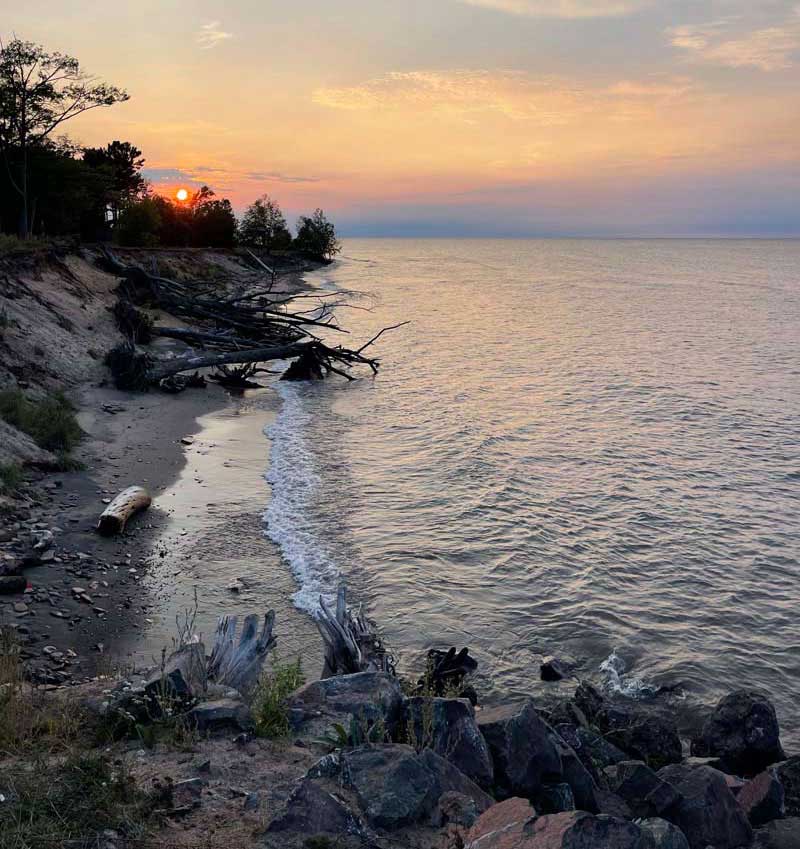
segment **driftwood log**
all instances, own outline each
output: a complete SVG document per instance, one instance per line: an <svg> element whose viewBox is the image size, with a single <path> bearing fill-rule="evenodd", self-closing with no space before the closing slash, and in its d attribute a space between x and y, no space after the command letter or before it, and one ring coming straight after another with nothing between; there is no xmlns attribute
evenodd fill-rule
<svg viewBox="0 0 800 849"><path fill-rule="evenodd" d="M140 486L131 486L117 495L101 514L98 522L97 529L100 534L106 536L111 536L121 533L124 529L129 519L138 512L147 509L150 505L152 500L147 490Z"/></svg>
<svg viewBox="0 0 800 849"><path fill-rule="evenodd" d="M394 659L388 651L378 633L376 624L367 619L360 606L355 611L347 606L347 585L343 583L339 586L335 611L331 611L324 599L320 597L321 610L317 614L316 622L325 646L325 658L322 678L367 671L380 671L395 674Z"/></svg>
<svg viewBox="0 0 800 849"><path fill-rule="evenodd" d="M220 617L215 634L215 641L208 663L208 678L216 683L231 687L244 694L251 692L257 683L268 652L275 646L277 641L273 635L275 613L271 609L264 617L259 628L259 615L252 614L245 617L237 644L236 637L238 617L234 615L227 615Z"/></svg>

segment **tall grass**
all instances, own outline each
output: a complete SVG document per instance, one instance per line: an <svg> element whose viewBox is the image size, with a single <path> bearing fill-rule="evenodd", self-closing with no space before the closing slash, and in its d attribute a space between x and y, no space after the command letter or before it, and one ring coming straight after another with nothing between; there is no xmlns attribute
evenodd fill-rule
<svg viewBox="0 0 800 849"><path fill-rule="evenodd" d="M256 732L259 736L273 739L287 736L291 730L287 710L287 700L290 694L300 687L304 682L300 658L287 664L276 661L271 670L263 675L253 697L252 709L255 722Z"/></svg>
<svg viewBox="0 0 800 849"><path fill-rule="evenodd" d="M29 399L21 390L5 390L0 393L0 418L30 436L40 447L56 453L67 454L75 448L83 435L82 431L76 420L74 408L60 392L40 400Z"/></svg>

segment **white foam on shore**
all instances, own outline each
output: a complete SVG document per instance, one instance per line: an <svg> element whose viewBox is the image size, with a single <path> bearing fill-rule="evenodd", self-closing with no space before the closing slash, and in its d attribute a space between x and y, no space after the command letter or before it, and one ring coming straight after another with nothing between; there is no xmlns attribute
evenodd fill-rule
<svg viewBox="0 0 800 849"><path fill-rule="evenodd" d="M609 692L616 693L634 699L648 698L657 694L659 688L640 679L626 673L626 662L614 650L600 665L600 669L604 674L605 678L603 687Z"/></svg>
<svg viewBox="0 0 800 849"><path fill-rule="evenodd" d="M271 502L264 514L267 535L278 545L284 558L290 567L299 585L299 590L292 596L295 607L313 614L319 610L319 595L331 596L337 584L338 571L314 524L314 496L320 485L320 480L315 467L315 451L308 437L311 415L302 395L302 387L296 383L278 381L275 385L282 400L281 408L273 423L265 429L271 441L270 462L266 477L272 488Z"/></svg>

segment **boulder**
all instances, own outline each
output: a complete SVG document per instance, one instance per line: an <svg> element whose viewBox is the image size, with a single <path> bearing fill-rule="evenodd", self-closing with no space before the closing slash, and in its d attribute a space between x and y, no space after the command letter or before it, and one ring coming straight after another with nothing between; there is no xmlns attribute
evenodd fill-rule
<svg viewBox="0 0 800 849"><path fill-rule="evenodd" d="M575 692L574 697L574 701L579 708L586 717L589 722L593 722L604 705L604 699L599 690L586 681L580 683Z"/></svg>
<svg viewBox="0 0 800 849"><path fill-rule="evenodd" d="M554 742L555 731L538 715L533 700L528 700L522 708L507 707L483 710L478 721L478 726L489 746L494 764L494 782L504 794L534 798L544 783L561 781L562 765L560 754Z"/></svg>
<svg viewBox="0 0 800 849"><path fill-rule="evenodd" d="M630 759L641 760L655 770L672 763L679 763L682 758L682 745L675 721L632 706L617 706L605 705L596 716L596 723L605 733L605 738L628 755Z"/></svg>
<svg viewBox="0 0 800 849"><path fill-rule="evenodd" d="M639 827L634 823L602 815L596 816L583 812L578 811L541 816L526 828L524 836L516 845L514 849L648 849L645 835ZM484 849L480 845L474 849Z"/></svg>
<svg viewBox="0 0 800 849"><path fill-rule="evenodd" d="M633 813L625 800L616 794L608 790L602 789L598 789L595 795L600 813L621 819L634 819Z"/></svg>
<svg viewBox="0 0 800 849"><path fill-rule="evenodd" d="M361 835L365 833L365 828L359 817L352 811L345 799L319 782L306 777L290 795L282 810L272 821L267 829L267 833L295 832L312 835L319 834L330 834L341 835L346 834Z"/></svg>
<svg viewBox="0 0 800 849"><path fill-rule="evenodd" d="M559 735L573 750L586 768L597 781L604 768L630 759L628 755L593 729L568 725L558 725L555 729Z"/></svg>
<svg viewBox="0 0 800 849"><path fill-rule="evenodd" d="M626 761L605 769L605 773L609 789L624 800L635 817L659 817L676 804L680 798L677 790L670 784L663 780L644 763L637 761Z"/></svg>
<svg viewBox="0 0 800 849"><path fill-rule="evenodd" d="M800 818L794 817L780 820L776 820L757 830L753 849L800 849Z"/></svg>
<svg viewBox="0 0 800 849"><path fill-rule="evenodd" d="M574 660L565 658L561 659L549 656L544 658L540 666L540 677L542 681L549 682L555 682L560 681L568 677L577 664Z"/></svg>
<svg viewBox="0 0 800 849"><path fill-rule="evenodd" d="M728 787L722 773L708 766L699 766L692 769L685 778L675 786L681 798L665 817L678 826L688 839L691 849L705 849L709 846L719 849L736 849L750 846L753 833L747 818Z"/></svg>
<svg viewBox="0 0 800 849"><path fill-rule="evenodd" d="M786 817L800 817L800 756L794 756L771 767L771 771L777 776L783 785Z"/></svg>
<svg viewBox="0 0 800 849"><path fill-rule="evenodd" d="M764 825L773 820L783 817L785 812L784 799L784 788L778 777L771 772L765 771L745 783L737 793L737 801L754 827Z"/></svg>
<svg viewBox="0 0 800 849"><path fill-rule="evenodd" d="M146 682L144 688L146 699L151 709L158 715L174 702L188 703L202 696L207 683L207 670L204 645L198 642L183 646L169 655L162 667L153 672Z"/></svg>
<svg viewBox="0 0 800 849"><path fill-rule="evenodd" d="M409 746L394 744L385 744L374 746L366 746L342 753L341 779L344 786L353 790L359 805L369 824L377 828L392 831L411 824L430 820L443 794L449 792L459 793L472 799L480 813L492 805L492 799L452 764L428 748L419 753Z"/></svg>
<svg viewBox="0 0 800 849"><path fill-rule="evenodd" d="M402 718L403 694L399 681L389 673L375 672L364 672L313 681L294 692L287 701L289 720L297 736L320 738L330 731L335 722L348 728L352 717L369 725L379 721L385 723L388 735L394 734Z"/></svg>
<svg viewBox="0 0 800 849"><path fill-rule="evenodd" d="M450 791L443 794L439 799L437 806L431 819L432 825L436 828L441 828L450 825L461 826L465 828L473 827L479 816L477 805L474 799L461 793Z"/></svg>
<svg viewBox="0 0 800 849"><path fill-rule="evenodd" d="M714 756L719 758L725 771L748 776L753 776L772 764L782 760L785 756L780 743L778 721L774 707L765 696L755 691L738 690L722 698L712 714L704 724L700 735L692 741L692 754L702 756Z"/></svg>
<svg viewBox="0 0 800 849"><path fill-rule="evenodd" d="M492 806L483 813L469 831L464 841L465 849L518 849L526 831L536 817L536 812L527 800L513 797Z"/></svg>
<svg viewBox="0 0 800 849"><path fill-rule="evenodd" d="M690 849L686 836L673 824L663 819L657 818L648 818L638 821L638 824L649 840L648 849Z"/></svg>
<svg viewBox="0 0 800 849"><path fill-rule="evenodd" d="M229 698L224 698L211 701L201 702L193 707L189 713L188 718L190 723L201 735L226 728L233 728L245 731L252 730L254 726L253 718L249 708L241 699Z"/></svg>
<svg viewBox="0 0 800 849"><path fill-rule="evenodd" d="M489 748L477 725L473 706L468 699L457 699L414 697L406 701L404 714L407 734L411 742L418 746L425 745L458 767L464 774L484 788L492 786L494 769Z"/></svg>
<svg viewBox="0 0 800 849"><path fill-rule="evenodd" d="M553 732L553 741L561 759L563 780L571 790L574 802L574 808L592 813L598 813L599 809L595 794L598 788L594 779L573 749L557 734ZM565 807L559 810L571 810Z"/></svg>

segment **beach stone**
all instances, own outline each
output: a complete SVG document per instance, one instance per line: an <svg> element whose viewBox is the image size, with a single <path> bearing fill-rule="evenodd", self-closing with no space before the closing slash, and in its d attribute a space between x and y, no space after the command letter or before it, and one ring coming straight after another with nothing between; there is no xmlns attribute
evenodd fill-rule
<svg viewBox="0 0 800 849"><path fill-rule="evenodd" d="M191 709L188 716L190 723L202 734L208 733L224 728L234 728L245 731L254 729L254 721L249 708L241 699L225 698L216 700L202 702Z"/></svg>
<svg viewBox="0 0 800 849"><path fill-rule="evenodd" d="M635 706L605 705L595 718L597 724L611 743L629 755L630 759L641 760L655 770L672 763L679 763L682 758L682 746L676 723L672 720L640 709Z"/></svg>
<svg viewBox="0 0 800 849"><path fill-rule="evenodd" d="M428 748L417 754L412 747L396 744L385 744L374 746L365 746L342 754L342 784L354 791L360 808L371 826L391 831L413 824L430 820L443 793L456 792L473 799L480 814L490 807L493 800L452 764Z"/></svg>
<svg viewBox="0 0 800 849"><path fill-rule="evenodd" d="M769 768L779 778L784 789L784 798L787 817L800 817L800 756L794 756Z"/></svg>
<svg viewBox="0 0 800 849"><path fill-rule="evenodd" d="M560 782L562 775L562 763L558 749L554 742L555 732L537 713L533 700L528 700L522 708L509 706L484 710L479 717L478 726L489 746L494 764L494 781L506 795L515 795L533 799L545 782Z"/></svg>
<svg viewBox="0 0 800 849"><path fill-rule="evenodd" d="M459 699L414 697L405 702L405 723L409 733L413 729L414 739L424 744L459 768L463 773L485 789L492 785L494 771L493 764L489 748L475 721L475 711L468 699ZM423 740L427 733L431 739Z"/></svg>
<svg viewBox="0 0 800 849"><path fill-rule="evenodd" d="M597 785L593 777L582 762L576 753L558 734L554 732L552 738L561 760L563 780L571 790L575 808L592 813L598 813L599 809L596 797ZM571 808L562 808L559 810L568 810Z"/></svg>
<svg viewBox="0 0 800 849"><path fill-rule="evenodd" d="M360 835L365 833L365 827L361 820L341 795L317 781L305 778L293 791L282 809L268 826L267 833L296 832L309 835L322 834L347 834Z"/></svg>
<svg viewBox="0 0 800 849"><path fill-rule="evenodd" d="M779 725L774 707L764 695L755 691L738 690L722 698L704 725L700 735L692 741L692 755L719 757L725 771L750 776L757 774L768 766L784 759L785 755L779 740Z"/></svg>
<svg viewBox="0 0 800 849"><path fill-rule="evenodd" d="M436 828L441 828L448 825L454 825L469 828L473 826L479 816L477 805L474 799L461 793L451 791L442 794L432 817L432 825Z"/></svg>
<svg viewBox="0 0 800 849"><path fill-rule="evenodd" d="M599 813L622 819L634 819L634 815L627 803L619 796L611 791L602 788L597 790L595 795L599 810Z"/></svg>
<svg viewBox="0 0 800 849"><path fill-rule="evenodd" d="M737 849L750 846L754 834L746 816L728 787L722 773L710 767L699 766L692 769L686 777L676 786L680 799L665 817L678 826L688 839L691 849L705 849L710 845L716 849Z"/></svg>
<svg viewBox="0 0 800 849"><path fill-rule="evenodd" d="M163 670L159 668L151 674L144 687L146 697L152 708L157 712L163 708L162 702L166 699L182 702L189 702L201 695L207 681L205 651L203 644L198 642L188 644L173 652L165 661Z"/></svg>
<svg viewBox="0 0 800 849"><path fill-rule="evenodd" d="M635 817L658 817L678 802L680 798L677 790L670 784L662 779L644 763L639 761L627 761L607 768L605 772L609 789L625 801Z"/></svg>
<svg viewBox="0 0 800 849"><path fill-rule="evenodd" d="M764 771L743 785L736 796L738 803L746 814L751 824L755 827L763 825L771 821L782 817L785 813L784 798L784 788L779 779L772 772Z"/></svg>
<svg viewBox="0 0 800 849"><path fill-rule="evenodd" d="M681 830L671 823L661 818L647 818L638 821L639 827L646 836L648 849L690 849L688 840Z"/></svg>
<svg viewBox="0 0 800 849"><path fill-rule="evenodd" d="M571 787L565 782L549 783L543 785L537 794L535 801L537 810L545 814L551 814L576 810L577 806Z"/></svg>
<svg viewBox="0 0 800 849"><path fill-rule="evenodd" d="M543 659L540 668L540 677L542 681L549 682L555 682L560 681L569 676L571 670L575 665L574 661L550 656Z"/></svg>
<svg viewBox="0 0 800 849"><path fill-rule="evenodd" d="M574 701L579 708L586 717L589 722L593 722L604 705L604 699L599 690L587 682L583 681L577 686L574 696Z"/></svg>
<svg viewBox="0 0 800 849"><path fill-rule="evenodd" d="M339 723L348 728L352 717L370 724L379 721L384 721L388 734L393 735L402 720L403 695L400 683L393 675L380 672L362 672L314 681L300 688L288 697L287 704L288 716L294 732L299 736L319 738L328 733L334 723Z"/></svg>
<svg viewBox="0 0 800 849"><path fill-rule="evenodd" d="M555 729L562 738L573 750L586 768L597 781L605 768L630 759L627 754L592 729L567 725L558 725Z"/></svg>
<svg viewBox="0 0 800 849"><path fill-rule="evenodd" d="M800 818L794 817L774 821L756 830L753 849L800 849Z"/></svg>
<svg viewBox="0 0 800 849"><path fill-rule="evenodd" d="M526 827L524 835L516 845L516 849L648 849L645 835L637 825L631 822L601 815L597 816L580 811L541 816ZM484 849L480 845L473 849Z"/></svg>
<svg viewBox="0 0 800 849"><path fill-rule="evenodd" d="M536 812L528 800L517 797L513 797L502 802L493 805L483 813L469 831L464 840L465 849L517 849L525 844L521 842L524 838L525 832L536 817Z"/></svg>

